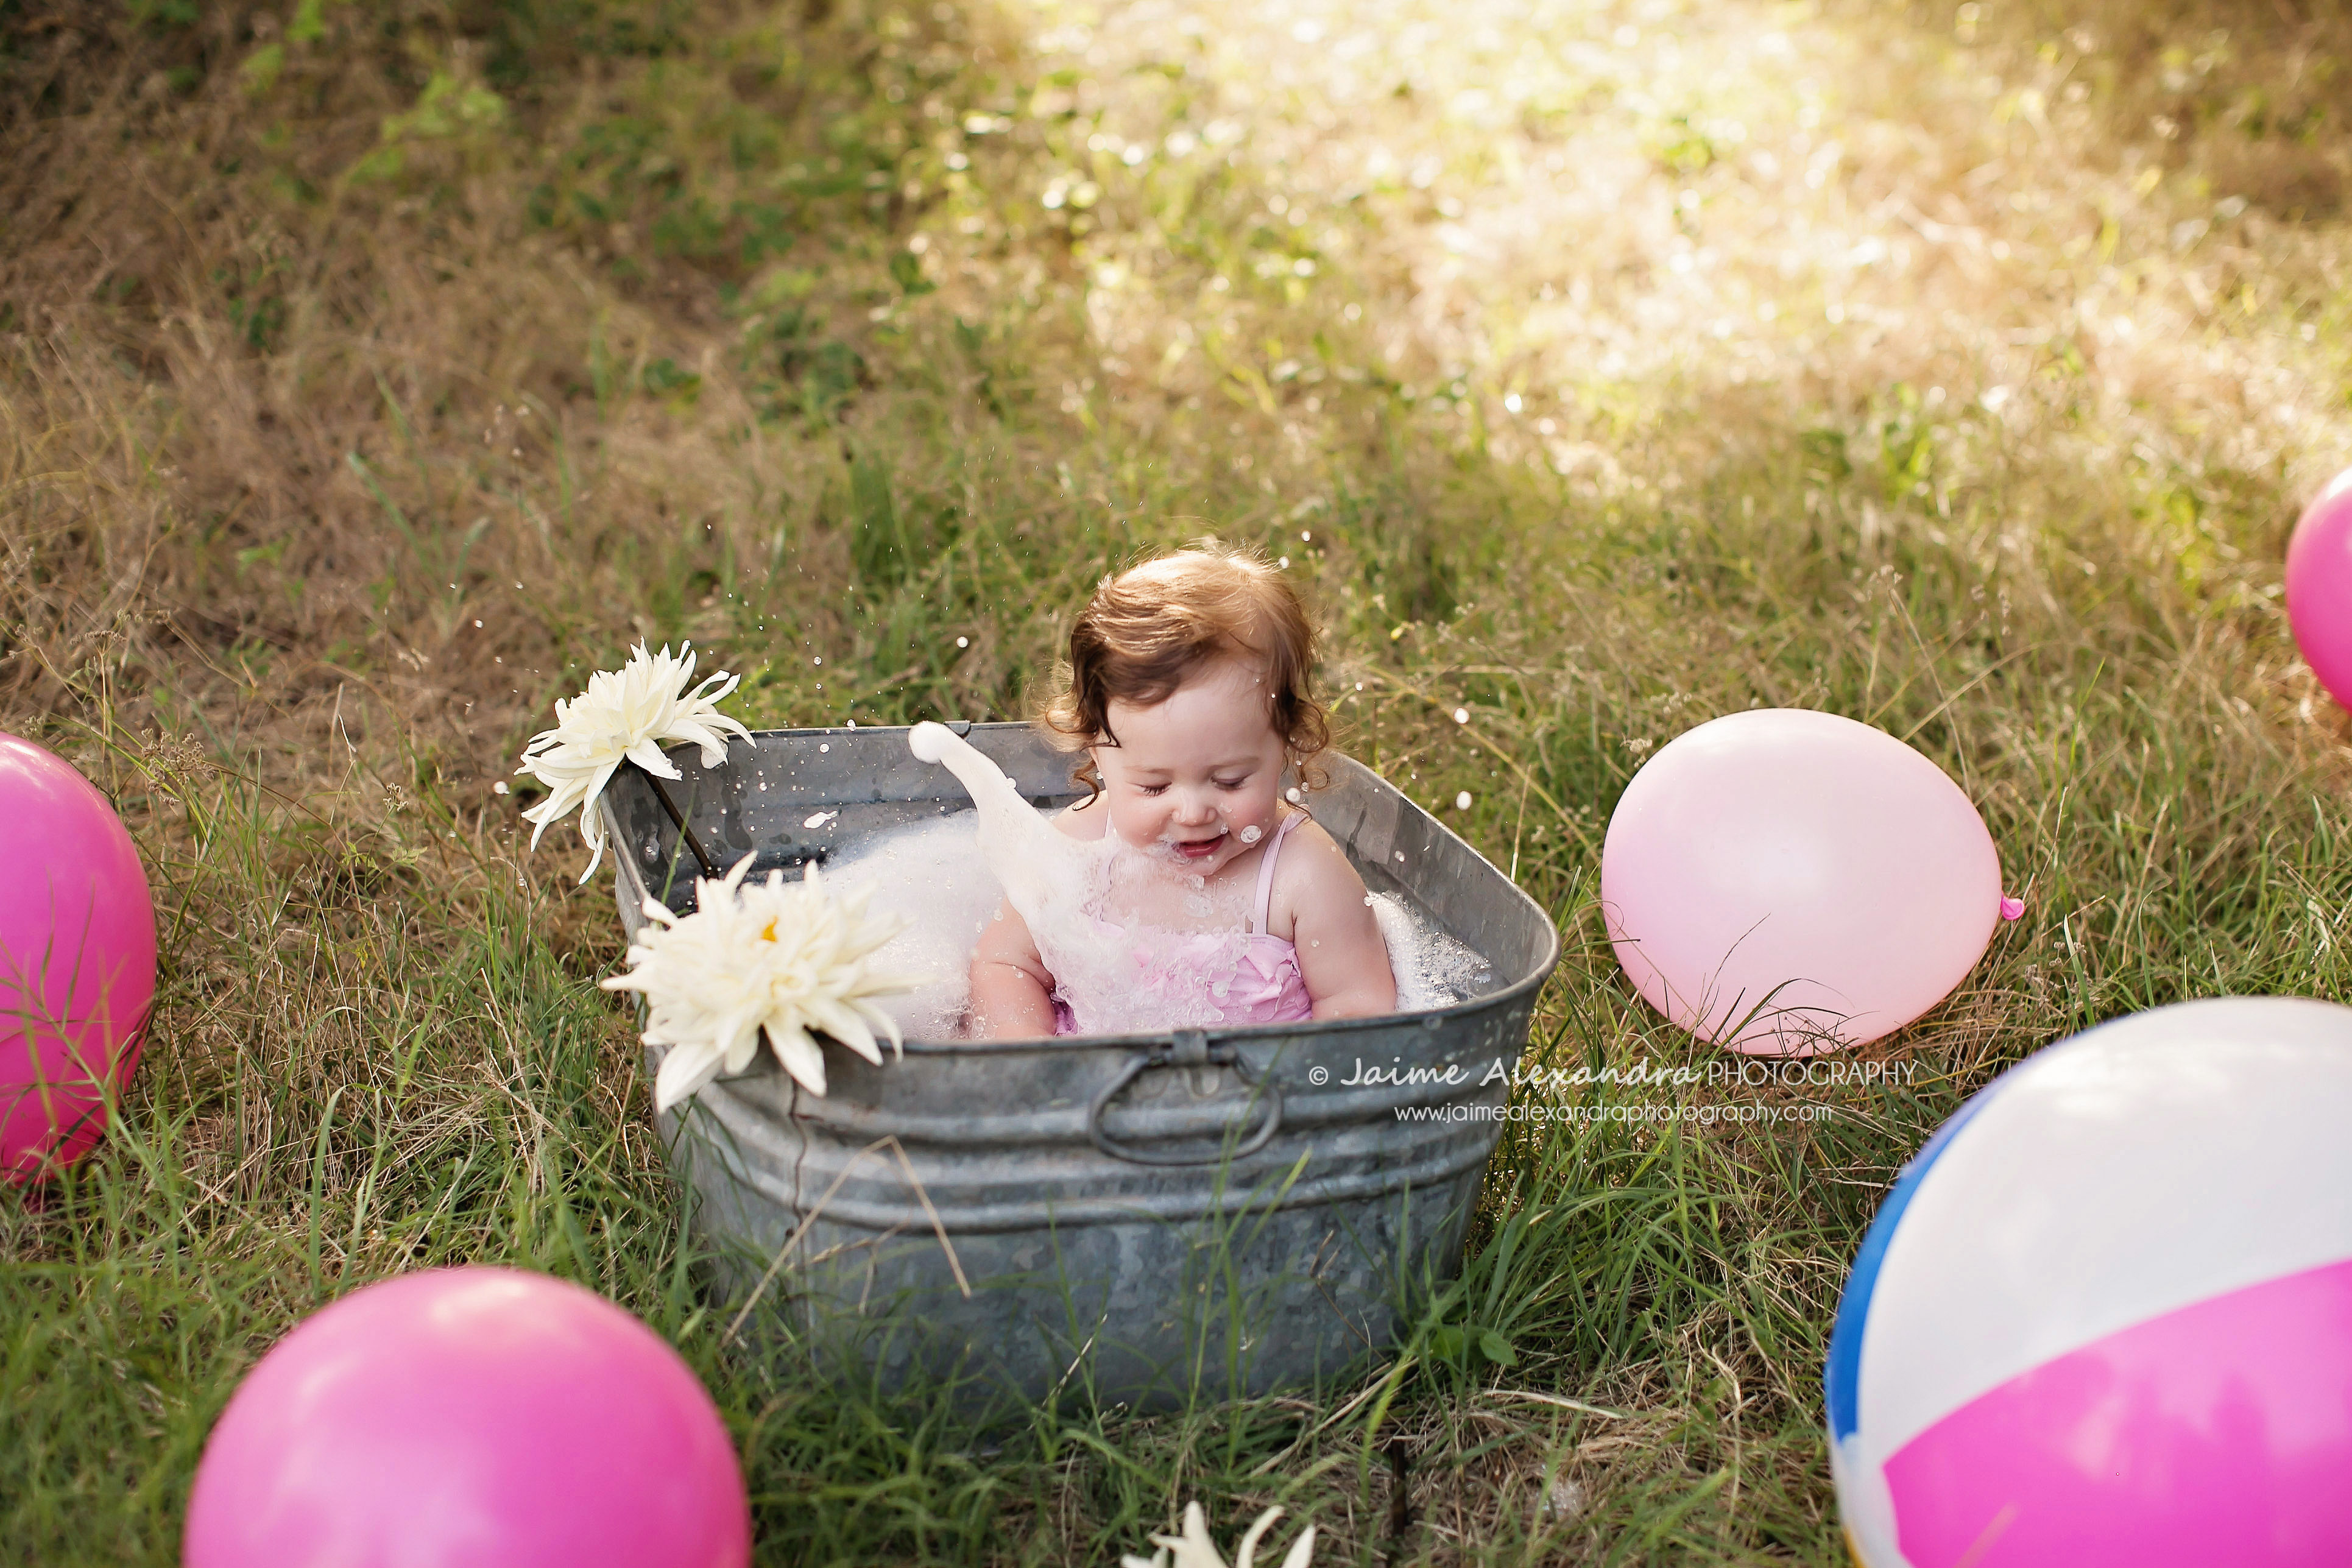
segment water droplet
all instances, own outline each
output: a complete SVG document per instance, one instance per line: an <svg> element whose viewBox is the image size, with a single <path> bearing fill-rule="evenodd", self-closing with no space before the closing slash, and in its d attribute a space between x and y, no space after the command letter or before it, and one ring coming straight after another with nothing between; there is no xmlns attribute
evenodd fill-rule
<svg viewBox="0 0 2352 1568"><path fill-rule="evenodd" d="M1255 825L1249 825L1241 829L1238 838L1245 845L1255 845L1263 836L1262 829Z"/></svg>
<svg viewBox="0 0 2352 1568"><path fill-rule="evenodd" d="M819 749L821 753L829 752L829 743L821 743Z"/></svg>
<svg viewBox="0 0 2352 1568"><path fill-rule="evenodd" d="M1457 724L1466 724L1469 721L1470 715L1466 708L1456 708L1454 711L1453 717Z"/></svg>
<svg viewBox="0 0 2352 1568"><path fill-rule="evenodd" d="M961 636L956 638L956 646L960 648L967 648L969 645L969 637Z"/></svg>
<svg viewBox="0 0 2352 1568"><path fill-rule="evenodd" d="M1457 794L1454 804L1457 810L1467 810L1471 806L1473 797L1469 792L1465 791Z"/></svg>

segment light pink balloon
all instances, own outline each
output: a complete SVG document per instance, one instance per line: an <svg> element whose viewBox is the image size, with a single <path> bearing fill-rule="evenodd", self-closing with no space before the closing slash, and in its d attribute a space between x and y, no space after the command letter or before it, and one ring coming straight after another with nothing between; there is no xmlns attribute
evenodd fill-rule
<svg viewBox="0 0 2352 1568"><path fill-rule="evenodd" d="M1931 760L1879 730L1836 715L1801 710L1755 710L1716 720L1675 738L1635 775L1612 815L1602 854L1601 893L1608 929L1619 960L1643 997L1684 1029L1748 1054L1799 1055L1868 1042L1914 1021L1950 994L1982 955L2002 910L1998 856L1982 819L1965 794Z"/></svg>

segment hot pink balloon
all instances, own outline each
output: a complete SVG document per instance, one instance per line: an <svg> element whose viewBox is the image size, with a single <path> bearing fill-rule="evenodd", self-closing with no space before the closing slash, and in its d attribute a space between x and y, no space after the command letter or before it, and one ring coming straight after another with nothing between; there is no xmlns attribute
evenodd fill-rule
<svg viewBox="0 0 2352 1568"><path fill-rule="evenodd" d="M104 1131L109 1105L135 1067L156 980L156 928L150 889L131 837L107 799L64 760L28 741L0 733L0 1177L19 1182L53 1173L86 1155Z"/></svg>
<svg viewBox="0 0 2352 1568"><path fill-rule="evenodd" d="M737 1568L749 1563L751 1521L734 1447L703 1384L669 1345L630 1314L589 1290L544 1276L485 1266L416 1272L362 1289L305 1320L268 1353L241 1384L206 1444L189 1501L184 1564L195 1568Z"/></svg>
<svg viewBox="0 0 2352 1568"><path fill-rule="evenodd" d="M1659 752L1631 782L1611 819L1602 856L1601 893L1609 931L1621 963L1643 997L1684 1029L1748 1054L1799 1055L1870 1041L1910 1023L1948 995L1982 955L2003 909L1997 854L1982 819L1964 793L1929 759L1879 730L1833 714L1797 710L1756 710L1715 720L1680 736Z"/></svg>
<svg viewBox="0 0 2352 1568"><path fill-rule="evenodd" d="M2291 630L2299 647L2319 680L2341 706L2352 707L2352 468L2336 476L2302 515L2288 544L2285 569L2285 598Z"/></svg>

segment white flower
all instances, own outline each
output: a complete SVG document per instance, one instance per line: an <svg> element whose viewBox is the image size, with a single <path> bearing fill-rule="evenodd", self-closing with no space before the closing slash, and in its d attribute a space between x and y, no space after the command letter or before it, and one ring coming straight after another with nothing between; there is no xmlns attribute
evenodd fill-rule
<svg viewBox="0 0 2352 1568"><path fill-rule="evenodd" d="M742 885L753 860L746 856L722 879L697 879L695 912L681 917L650 898L644 906L649 920L626 954L630 971L601 982L605 990L642 992L650 1006L645 1043L669 1047L656 1078L656 1106L663 1111L689 1097L723 1070L739 1073L751 1065L763 1032L785 1070L816 1095L826 1092L824 1058L812 1032L821 1031L877 1065L883 1060L873 1030L878 1028L903 1051L898 1024L865 998L910 989L920 978L877 973L868 966L871 955L904 928L902 921L866 917L869 889L842 900L831 896L813 862L799 884L772 870L763 884Z"/></svg>
<svg viewBox="0 0 2352 1568"><path fill-rule="evenodd" d="M530 845L534 849L546 828L580 807L580 830L593 855L580 880L592 877L605 847L605 830L594 809L600 794L623 761L635 761L649 773L669 780L682 777L660 749L666 741L699 743L703 766L715 766L724 758L727 735L751 738L741 722L716 711L714 704L733 692L740 679L719 670L688 690L695 662L690 644L681 644L679 656L649 653L641 641L622 670L594 672L582 696L555 703L557 725L531 738L516 773L534 776L551 791L547 798L521 814L537 826Z"/></svg>
<svg viewBox="0 0 2352 1568"><path fill-rule="evenodd" d="M1204 1510L1197 1501L1186 1505L1181 1536L1154 1535L1150 1538L1158 1550L1150 1559L1122 1554L1121 1568L1227 1568L1206 1531ZM1268 1508L1257 1517L1243 1536L1233 1568L1253 1568L1255 1552L1261 1538L1285 1511L1278 1506ZM1311 1524L1295 1542L1280 1568L1309 1568L1316 1531Z"/></svg>

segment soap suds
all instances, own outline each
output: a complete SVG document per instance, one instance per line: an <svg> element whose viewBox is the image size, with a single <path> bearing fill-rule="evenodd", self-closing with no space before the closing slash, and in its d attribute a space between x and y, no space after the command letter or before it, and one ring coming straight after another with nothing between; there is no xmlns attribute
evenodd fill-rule
<svg viewBox="0 0 2352 1568"><path fill-rule="evenodd" d="M870 887L872 913L905 917L908 927L876 955L876 966L929 977L919 989L878 1000L910 1038L950 1039L963 1035L970 1001L969 967L978 935L999 909L1003 889L980 851L977 813L966 812L889 829L837 848L824 870L828 884L842 892ZM1199 879L1169 879L1155 865L1055 835L1090 856L1104 873L1095 887L1094 909L1107 912L1107 894L1129 918L1112 922L1129 941L1157 932L1186 943L1207 944L1220 924L1232 941L1221 968L1214 954L1196 953L1200 1005L1212 1011L1245 936L1234 929L1247 912L1198 887ZM1369 898L1397 977L1399 1012L1420 1012L1450 1005L1492 988L1492 969L1475 952L1445 933L1420 908L1393 894L1370 894ZM1089 970L1085 943L1055 942L1063 963L1076 971ZM1155 1031L1183 1025L1162 1018L1116 1020L1122 1027ZM1167 887L1169 904L1146 902L1161 885ZM1095 977L1118 993L1119 974ZM1074 989L1087 988L1088 975L1077 972Z"/></svg>

